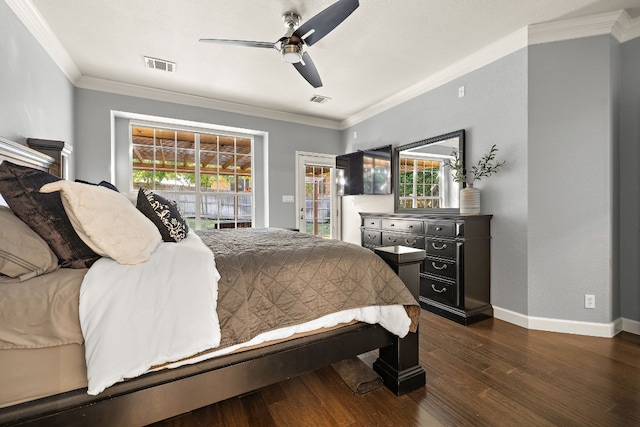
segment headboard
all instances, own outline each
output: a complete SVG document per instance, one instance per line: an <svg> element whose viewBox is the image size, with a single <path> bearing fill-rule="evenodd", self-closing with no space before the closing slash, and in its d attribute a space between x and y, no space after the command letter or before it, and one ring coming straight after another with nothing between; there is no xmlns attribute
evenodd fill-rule
<svg viewBox="0 0 640 427"><path fill-rule="evenodd" d="M26 146L0 137L0 163L5 160L15 163L39 169L47 172L55 160L53 158L36 150L30 148ZM0 197L0 205L6 206L6 202Z"/></svg>

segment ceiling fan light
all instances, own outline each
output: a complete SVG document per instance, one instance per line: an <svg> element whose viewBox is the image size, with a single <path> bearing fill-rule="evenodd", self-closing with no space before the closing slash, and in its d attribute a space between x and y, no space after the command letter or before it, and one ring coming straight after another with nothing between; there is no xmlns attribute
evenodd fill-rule
<svg viewBox="0 0 640 427"><path fill-rule="evenodd" d="M292 63L297 63L301 62L302 58L302 49L300 45L294 44L288 44L283 47L282 52L282 57L285 62Z"/></svg>

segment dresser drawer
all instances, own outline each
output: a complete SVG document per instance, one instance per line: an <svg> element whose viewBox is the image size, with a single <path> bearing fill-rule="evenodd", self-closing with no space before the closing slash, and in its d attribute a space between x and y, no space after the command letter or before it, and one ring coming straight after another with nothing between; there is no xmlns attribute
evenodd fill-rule
<svg viewBox="0 0 640 427"><path fill-rule="evenodd" d="M453 280L456 280L457 276L456 271L456 262L453 260L436 259L427 257L423 262L423 272L440 276Z"/></svg>
<svg viewBox="0 0 640 427"><path fill-rule="evenodd" d="M430 277L421 276L420 281L420 295L435 301L437 301L450 306L457 307L459 303L458 293L456 284L446 282Z"/></svg>
<svg viewBox="0 0 640 427"><path fill-rule="evenodd" d="M455 237L456 235L456 231L455 222L451 221L445 222L433 222L431 221L427 223L427 234L432 236Z"/></svg>
<svg viewBox="0 0 640 427"><path fill-rule="evenodd" d="M382 232L382 246L393 246L398 245L422 249L424 249L424 237L420 236L413 235L406 233L402 233Z"/></svg>
<svg viewBox="0 0 640 427"><path fill-rule="evenodd" d="M456 247L457 243L452 240L438 240L426 238L426 243L425 248L427 255L437 256L438 257L456 259Z"/></svg>
<svg viewBox="0 0 640 427"><path fill-rule="evenodd" d="M382 228L385 230L390 230L408 232L417 234L421 234L424 232L423 223L422 221L403 220L389 219L382 219Z"/></svg>
<svg viewBox="0 0 640 427"><path fill-rule="evenodd" d="M378 230L363 229L361 232L362 246L382 246L382 232Z"/></svg>
<svg viewBox="0 0 640 427"><path fill-rule="evenodd" d="M374 228L378 229L381 228L381 219L379 218L374 218L364 217L363 220L363 226L369 228Z"/></svg>

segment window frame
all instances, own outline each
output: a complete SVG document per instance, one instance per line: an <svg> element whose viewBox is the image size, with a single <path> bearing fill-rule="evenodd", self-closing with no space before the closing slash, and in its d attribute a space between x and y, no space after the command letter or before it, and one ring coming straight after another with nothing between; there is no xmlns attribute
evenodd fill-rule
<svg viewBox="0 0 640 427"><path fill-rule="evenodd" d="M153 191L174 201L179 194L194 195L194 223L196 229L200 229L202 212L201 200L208 194L214 194L219 197L232 196L237 201L240 196L250 194L251 202L251 227L255 227L256 221L256 168L255 135L251 133L235 132L226 131L214 128L193 126L184 126L163 122L130 119L128 125L128 151L129 155L128 172L128 189L131 194L137 194L138 189L134 188L133 175L134 170L133 165L133 127L140 127L179 132L194 133L194 172L195 176L194 191L186 190L177 190L155 189L155 182ZM241 193L236 190L232 192L203 192L200 187L201 163L200 157L201 151L200 138L202 134L251 140L250 141L251 174L250 172L251 191ZM237 226L239 218L237 203L234 203L234 225ZM238 154L234 148L234 158Z"/></svg>

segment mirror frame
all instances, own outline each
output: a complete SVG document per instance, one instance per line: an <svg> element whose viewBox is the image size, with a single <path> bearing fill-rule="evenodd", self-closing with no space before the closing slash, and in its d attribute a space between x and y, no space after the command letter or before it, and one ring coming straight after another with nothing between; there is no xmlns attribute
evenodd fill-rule
<svg viewBox="0 0 640 427"><path fill-rule="evenodd" d="M394 198L394 212L399 213L414 213L447 214L459 214L459 208L399 208L399 181L400 159L400 152L404 150L432 144L457 137L459 138L458 147L459 154L462 161L463 169L466 170L465 155L465 130L461 129L456 131L421 140L411 143L396 147L394 150L392 173L393 178ZM464 182L462 188L466 187Z"/></svg>

